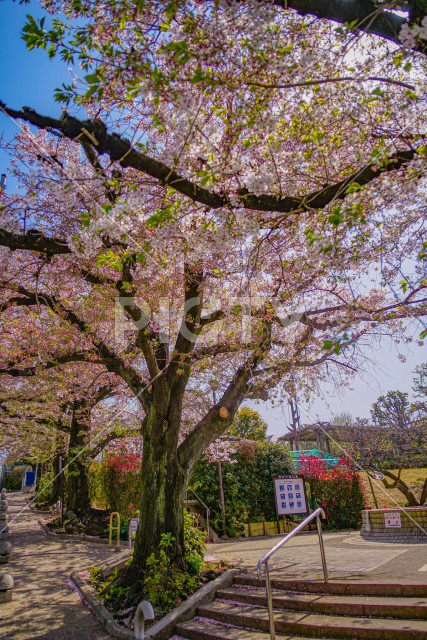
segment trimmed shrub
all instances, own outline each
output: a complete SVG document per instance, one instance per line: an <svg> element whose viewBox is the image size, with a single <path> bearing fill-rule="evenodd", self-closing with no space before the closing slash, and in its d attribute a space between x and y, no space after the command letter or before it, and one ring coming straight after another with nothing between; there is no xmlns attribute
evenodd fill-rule
<svg viewBox="0 0 427 640"><path fill-rule="evenodd" d="M283 445L259 441L241 440L233 462L221 462L226 516L226 535L233 537L242 535L245 523L276 519L273 479L277 476L294 473L293 463ZM209 462L206 456L201 456L197 463L190 482L190 486L210 508L212 526L219 533L223 533L219 486L218 463Z"/></svg>
<svg viewBox="0 0 427 640"><path fill-rule="evenodd" d="M327 462L315 456L301 456L299 473L306 479L309 489L312 507L320 506L324 509L327 520L327 527L335 529L346 528L360 528L362 519L361 512L365 507L366 501L363 485L359 476L351 461L343 456L334 468L328 468Z"/></svg>
<svg viewBox="0 0 427 640"><path fill-rule="evenodd" d="M90 472L91 499L98 504L104 505L112 511L118 511L124 522L137 514L141 492L141 479L140 475L141 463L141 456L122 449L111 453L100 463L92 463Z"/></svg>

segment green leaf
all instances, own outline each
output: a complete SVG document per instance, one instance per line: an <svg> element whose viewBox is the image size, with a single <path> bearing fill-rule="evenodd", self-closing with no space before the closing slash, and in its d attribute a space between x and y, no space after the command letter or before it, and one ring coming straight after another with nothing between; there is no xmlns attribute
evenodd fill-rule
<svg viewBox="0 0 427 640"><path fill-rule="evenodd" d="M402 64L403 59L403 55L402 51L398 51L394 56L393 58L393 62L394 64L397 68L401 66Z"/></svg>
<svg viewBox="0 0 427 640"><path fill-rule="evenodd" d="M329 350L333 348L335 343L333 341L329 340L325 340L322 347L325 350Z"/></svg>
<svg viewBox="0 0 427 640"><path fill-rule="evenodd" d="M92 73L85 76L85 80L90 84L93 84L98 82L99 80L98 75L95 71L95 73Z"/></svg>
<svg viewBox="0 0 427 640"><path fill-rule="evenodd" d="M190 78L191 83L196 84L206 79L206 78L201 67L199 65L195 70L193 75L191 79Z"/></svg>
<svg viewBox="0 0 427 640"><path fill-rule="evenodd" d="M408 289L408 285L407 280L403 279L402 279L399 284L400 284L401 288L404 294L407 290Z"/></svg>
<svg viewBox="0 0 427 640"><path fill-rule="evenodd" d="M340 205L335 205L332 209L330 214L328 218L328 220L333 226L337 226L342 223L343 217L343 213L342 209Z"/></svg>
<svg viewBox="0 0 427 640"><path fill-rule="evenodd" d="M344 23L348 30L352 30L358 24L359 20L357 19L354 20L350 22L346 22Z"/></svg>
<svg viewBox="0 0 427 640"><path fill-rule="evenodd" d="M178 64L182 65L186 63L189 59L190 55L189 54L188 42L184 40L185 41L171 42L163 47L164 50L169 51L174 53L174 57Z"/></svg>
<svg viewBox="0 0 427 640"><path fill-rule="evenodd" d="M109 249L98 255L96 259L96 265L100 267L105 266L109 267L120 272L122 269L122 261L119 255L117 255L114 251Z"/></svg>
<svg viewBox="0 0 427 640"><path fill-rule="evenodd" d="M355 193L361 190L361 188L362 188L360 184L356 182L352 182L347 188L345 191L346 196L347 195L350 194Z"/></svg>

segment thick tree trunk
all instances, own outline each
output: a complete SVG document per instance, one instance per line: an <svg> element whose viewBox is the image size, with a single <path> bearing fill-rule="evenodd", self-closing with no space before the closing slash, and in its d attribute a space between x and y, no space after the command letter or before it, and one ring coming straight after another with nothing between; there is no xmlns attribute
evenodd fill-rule
<svg viewBox="0 0 427 640"><path fill-rule="evenodd" d="M67 473L66 477L67 499L67 509L73 512L79 517L86 516L90 511L89 482L89 468L90 460L85 450L85 446L89 427L89 415L86 415L87 411L82 411L76 401L71 425L69 446L67 458Z"/></svg>
<svg viewBox="0 0 427 640"><path fill-rule="evenodd" d="M141 522L136 541L132 568L143 571L148 557L158 551L162 534L169 532L172 536L173 540L168 554L180 568L185 568L184 527L184 500L189 476L180 469L176 454L173 460L166 460L163 454L156 459L152 458L150 462L143 462L142 483Z"/></svg>
<svg viewBox="0 0 427 640"><path fill-rule="evenodd" d="M52 504L56 503L57 501L61 499L61 485L62 479L60 473L60 461L61 453L58 453L54 458L52 464L53 471L54 477L52 491Z"/></svg>
<svg viewBox="0 0 427 640"><path fill-rule="evenodd" d="M67 509L73 512L79 517L85 516L90 512L89 483L89 478L88 467L83 461L83 463L78 460L69 465L67 477Z"/></svg>
<svg viewBox="0 0 427 640"><path fill-rule="evenodd" d="M190 470L183 468L180 464L177 450L180 421L181 405L180 400L176 399L169 404L166 397L164 403L154 403L150 410L144 427L143 446L141 514L140 526L137 533L132 566L133 571L143 572L149 556L158 551L162 534L171 533L173 540L168 555L181 569L186 567L184 541L184 501Z"/></svg>

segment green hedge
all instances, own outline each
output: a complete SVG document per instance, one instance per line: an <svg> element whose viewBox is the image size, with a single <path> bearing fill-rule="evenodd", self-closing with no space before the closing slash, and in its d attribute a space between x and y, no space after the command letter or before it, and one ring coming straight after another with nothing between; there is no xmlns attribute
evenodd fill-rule
<svg viewBox="0 0 427 640"><path fill-rule="evenodd" d="M284 445L258 441L246 441L239 442L239 451L233 455L237 463L222 462L222 469L226 516L226 534L232 537L243 535L244 523L276 519L276 513L274 495L274 477L294 473L293 464ZM202 456L197 463L190 482L190 486L211 510L211 523L213 527L219 534L223 534L219 487L218 464L214 462L209 462L206 457Z"/></svg>

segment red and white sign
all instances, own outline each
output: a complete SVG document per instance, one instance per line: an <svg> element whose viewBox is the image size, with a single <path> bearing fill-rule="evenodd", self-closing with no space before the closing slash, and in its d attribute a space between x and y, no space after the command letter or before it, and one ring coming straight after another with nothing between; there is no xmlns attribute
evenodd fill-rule
<svg viewBox="0 0 427 640"><path fill-rule="evenodd" d="M401 516L399 512L385 512L384 515L385 527L388 528L401 528Z"/></svg>

